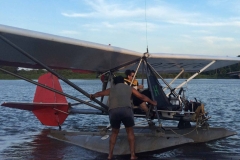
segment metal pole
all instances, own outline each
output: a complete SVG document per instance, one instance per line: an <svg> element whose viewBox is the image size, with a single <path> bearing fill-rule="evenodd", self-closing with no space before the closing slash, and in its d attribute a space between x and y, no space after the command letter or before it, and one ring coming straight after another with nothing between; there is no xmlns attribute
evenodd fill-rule
<svg viewBox="0 0 240 160"><path fill-rule="evenodd" d="M85 96L90 98L90 94L89 94L85 91L70 81L66 79L57 73L46 65L36 59L26 52L10 41L0 34L0 38L8 44L14 48L27 57L38 64L57 77L62 80L69 85L72 86L72 87L80 92L85 95ZM95 99L93 99L93 101L100 105L102 107L107 110L108 108L108 107L99 101Z"/></svg>
<svg viewBox="0 0 240 160"><path fill-rule="evenodd" d="M147 63L150 68L151 66L151 68L161 79L168 87L172 92L172 89L170 85L162 78L160 74L158 74L156 70L148 63ZM174 91L173 92L173 93L177 98L178 94Z"/></svg>
<svg viewBox="0 0 240 160"><path fill-rule="evenodd" d="M180 73L168 84L171 85L184 71L184 69L182 69ZM169 87L167 87L162 90L165 90Z"/></svg>
<svg viewBox="0 0 240 160"><path fill-rule="evenodd" d="M216 62L214 59L213 61L212 61L204 67L199 71L193 75L188 79L183 82L183 83L176 87L176 88L180 88L181 87L191 80L192 79L194 78L206 69Z"/></svg>
<svg viewBox="0 0 240 160"><path fill-rule="evenodd" d="M19 75L15 74L4 69L0 68L0 70L11 75L19 78L29 82L36 85L46 89L54 92L67 97L71 99L75 100L79 102L87 105L100 110L104 112L108 113L106 109L105 111L105 109L92 104L85 101L81 100L77 98L67 94L59 91L57 90L42 84L29 79Z"/></svg>
<svg viewBox="0 0 240 160"><path fill-rule="evenodd" d="M149 78L149 70L147 66L147 63L146 58L144 58L144 62L146 70L147 78L149 86L147 86L151 89L150 90L152 96L152 100L155 101L155 99L153 95L154 95L153 92L152 86ZM156 106L154 106L154 109L157 115L158 120L160 128L161 127L162 127L161 121L159 116L158 111Z"/></svg>
<svg viewBox="0 0 240 160"><path fill-rule="evenodd" d="M103 75L109 73L107 72L112 72L112 73L122 68L124 68L135 63L141 59L142 58L138 58L134 60L123 64L117 67L113 68L98 75L98 77L101 77Z"/></svg>
<svg viewBox="0 0 240 160"><path fill-rule="evenodd" d="M144 85L144 65L142 63L142 85Z"/></svg>
<svg viewBox="0 0 240 160"><path fill-rule="evenodd" d="M132 84L135 78L139 68L142 62L142 58L141 58L136 70L133 78L132 79L130 86L132 86Z"/></svg>

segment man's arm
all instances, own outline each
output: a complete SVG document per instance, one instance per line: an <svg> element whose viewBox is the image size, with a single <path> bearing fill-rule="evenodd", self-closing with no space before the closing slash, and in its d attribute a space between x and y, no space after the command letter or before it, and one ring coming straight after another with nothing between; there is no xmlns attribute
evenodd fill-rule
<svg viewBox="0 0 240 160"><path fill-rule="evenodd" d="M95 94L90 94L90 99L93 99L97 97L106 96L110 94L110 89L108 89L103 91L102 91L94 93Z"/></svg>
<svg viewBox="0 0 240 160"><path fill-rule="evenodd" d="M143 101L150 103L155 106L157 105L157 102L155 101L153 101L146 96L138 92L136 89L132 88L132 93L137 97Z"/></svg>

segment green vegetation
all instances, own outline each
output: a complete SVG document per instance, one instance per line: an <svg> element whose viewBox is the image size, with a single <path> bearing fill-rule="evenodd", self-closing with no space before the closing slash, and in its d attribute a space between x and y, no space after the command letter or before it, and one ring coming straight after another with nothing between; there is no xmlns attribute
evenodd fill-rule
<svg viewBox="0 0 240 160"><path fill-rule="evenodd" d="M219 69L201 73L201 74L196 77L196 78L207 79L225 79L232 78L234 77L230 77L227 73L236 71L240 71L240 63L225 67ZM12 67L4 66L0 68L2 68L11 72L22 76L31 79L38 79L38 77L45 73L47 73L47 71L40 69L28 70L18 69L18 67ZM58 73L64 77L70 79L95 79L97 76L97 74L95 73L88 74L76 73L71 70L54 70ZM4 72L0 71L0 79L19 79L15 77L8 74ZM166 74L164 73L160 75L164 78L173 78L178 74ZM178 78L187 78L193 75L195 73L184 73ZM138 78L142 78L142 76L138 74ZM121 75L125 76L123 74L117 73L117 75Z"/></svg>
<svg viewBox="0 0 240 160"><path fill-rule="evenodd" d="M39 77L40 76L46 73L47 73L47 71L42 69L34 69L30 70L20 69L19 71L18 67L12 67L4 66L0 68L2 68L6 70L24 77L30 79L38 79ZM62 76L69 79L93 79L97 77L96 73L88 74L84 74L76 73L71 70L54 70ZM16 77L2 71L0 71L0 79L20 79Z"/></svg>

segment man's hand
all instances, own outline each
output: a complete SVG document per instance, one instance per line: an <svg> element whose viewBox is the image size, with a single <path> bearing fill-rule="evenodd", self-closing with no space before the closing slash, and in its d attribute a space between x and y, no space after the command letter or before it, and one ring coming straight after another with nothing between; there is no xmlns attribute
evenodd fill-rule
<svg viewBox="0 0 240 160"><path fill-rule="evenodd" d="M157 101L153 101L152 105L153 104L155 107L157 105Z"/></svg>
<svg viewBox="0 0 240 160"><path fill-rule="evenodd" d="M138 85L137 88L139 89L143 89L145 87L142 85Z"/></svg>
<svg viewBox="0 0 240 160"><path fill-rule="evenodd" d="M96 99L95 98L94 94L90 94L90 98L89 96L90 100Z"/></svg>

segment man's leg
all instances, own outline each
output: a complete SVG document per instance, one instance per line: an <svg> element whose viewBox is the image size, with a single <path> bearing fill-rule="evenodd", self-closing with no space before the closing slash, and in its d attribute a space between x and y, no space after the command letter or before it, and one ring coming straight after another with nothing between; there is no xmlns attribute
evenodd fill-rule
<svg viewBox="0 0 240 160"><path fill-rule="evenodd" d="M112 132L109 142L109 154L108 159L112 159L114 146L116 142L117 137L119 132L119 129L116 129L112 128Z"/></svg>
<svg viewBox="0 0 240 160"><path fill-rule="evenodd" d="M149 109L146 103L147 102L143 102L139 105L141 109L145 111L146 115L148 113ZM143 91L140 93L146 96L151 99L151 94L149 90L148 89Z"/></svg>
<svg viewBox="0 0 240 160"><path fill-rule="evenodd" d="M148 108L146 104L146 102L144 102L140 104L140 108L143 110L144 110L145 113L148 113Z"/></svg>
<svg viewBox="0 0 240 160"><path fill-rule="evenodd" d="M134 134L133 127L127 127L126 130L128 137L129 144L130 148L131 155L131 159L137 159L137 158L135 154L135 138Z"/></svg>

